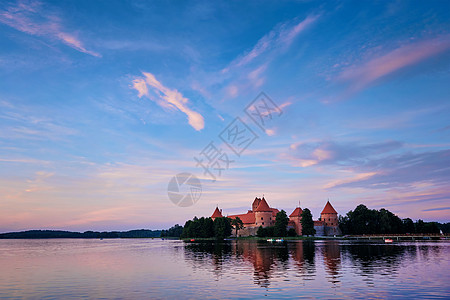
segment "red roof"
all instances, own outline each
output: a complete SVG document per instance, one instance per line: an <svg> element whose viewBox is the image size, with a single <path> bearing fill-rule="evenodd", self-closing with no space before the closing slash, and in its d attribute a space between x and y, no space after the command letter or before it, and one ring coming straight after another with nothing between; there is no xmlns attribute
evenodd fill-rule
<svg viewBox="0 0 450 300"><path fill-rule="evenodd" d="M337 214L336 210L333 207L329 201L328 200L322 212L320 213L323 214Z"/></svg>
<svg viewBox="0 0 450 300"><path fill-rule="evenodd" d="M233 215L229 215L228 217L232 219L234 219L237 217L239 217L245 225L246 224L254 224L256 221L254 212L249 212L245 214Z"/></svg>
<svg viewBox="0 0 450 300"><path fill-rule="evenodd" d="M273 211L269 206L264 198L265 197L263 197L260 202L258 206L255 211L260 212L268 212Z"/></svg>
<svg viewBox="0 0 450 300"><path fill-rule="evenodd" d="M297 207L291 214L291 215L288 216L290 217L300 217L302 213L302 209L299 207Z"/></svg>
<svg viewBox="0 0 450 300"><path fill-rule="evenodd" d="M221 212L218 208L217 206L212 216L210 217L213 218L218 218L223 217L222 213Z"/></svg>
<svg viewBox="0 0 450 300"><path fill-rule="evenodd" d="M279 211L279 210L275 208L271 208L272 212L272 216L276 217L276 216Z"/></svg>
<svg viewBox="0 0 450 300"><path fill-rule="evenodd" d="M258 206L261 200L260 198L255 197L255 199L252 204L252 210L256 209Z"/></svg>

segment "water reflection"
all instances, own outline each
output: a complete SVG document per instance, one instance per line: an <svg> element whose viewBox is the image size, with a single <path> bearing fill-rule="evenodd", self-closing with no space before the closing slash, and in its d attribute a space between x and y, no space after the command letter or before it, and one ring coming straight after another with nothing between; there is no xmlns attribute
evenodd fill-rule
<svg viewBox="0 0 450 300"><path fill-rule="evenodd" d="M339 278L341 277L340 273L341 261L341 255L340 246L338 241L328 241L322 248L322 253L324 260L325 269L328 274L327 278L328 278L331 283L335 284L340 282Z"/></svg>
<svg viewBox="0 0 450 300"><path fill-rule="evenodd" d="M289 243L271 244L264 241L229 241L217 243L208 242L196 243L188 243L185 248L187 261L192 261L194 268L199 266L206 267L212 264L215 271L220 271L223 267L236 268L236 260L240 261L247 266L251 266L252 270L254 283L262 287L269 287L272 277L287 277L287 272L294 268L299 275L306 280L312 280L316 272L315 259L316 244L312 241L297 241ZM335 259L335 248L340 248L336 245L326 251L327 259L331 261ZM330 266L330 270L336 269L332 262ZM249 271L244 268L237 271ZM220 276L220 274L216 272L216 276ZM327 257L329 251L331 256ZM231 265L226 266L227 262Z"/></svg>
<svg viewBox="0 0 450 300"><path fill-rule="evenodd" d="M361 241L292 241L272 244L264 241L231 241L220 243L187 243L169 240L124 239L119 240L22 240L0 241L0 298L34 299L101 298L145 299L162 298L259 298L288 299L301 297L322 298L416 298L450 298L449 274L450 260L450 243L446 241L436 242L405 242L388 245L378 242L365 243Z"/></svg>
<svg viewBox="0 0 450 300"><path fill-rule="evenodd" d="M287 273L295 271L294 276L306 280L313 280L317 274L318 263L324 271L327 281L334 285L340 284L342 276L342 264L348 265L368 285L374 285L376 275L390 276L392 278L397 278L399 267L406 262L419 258L426 260L428 256L438 257L443 248L438 246L429 246L405 245L401 246L358 242L326 241L318 242L301 240L277 244L273 244L263 241L232 241L217 243L188 243L185 247L187 260L192 262L194 267L213 265L215 274L220 277L222 269L232 268L236 270L237 260L241 265L237 268L237 272L252 272L254 283L262 287L269 287L274 278L288 277Z"/></svg>

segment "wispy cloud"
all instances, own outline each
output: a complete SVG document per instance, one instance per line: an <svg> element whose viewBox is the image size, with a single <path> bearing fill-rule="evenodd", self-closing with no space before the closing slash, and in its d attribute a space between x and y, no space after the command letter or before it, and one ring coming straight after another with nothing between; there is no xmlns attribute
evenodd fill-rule
<svg viewBox="0 0 450 300"><path fill-rule="evenodd" d="M399 154L373 159L368 159L363 163L358 164L351 168L358 172L377 172L372 176L337 185L335 187L361 187L375 189L379 189L405 187L416 185L420 183L431 184L439 186L447 186L450 179L450 150L443 150L441 151L434 151L418 153L409 153Z"/></svg>
<svg viewBox="0 0 450 300"><path fill-rule="evenodd" d="M97 57L102 57L99 53L86 49L81 41L72 33L68 33L63 29L62 20L56 15L43 8L41 3L37 1L21 1L16 4L0 8L0 22L22 32L36 36L41 36L57 40L78 51Z"/></svg>
<svg viewBox="0 0 450 300"><path fill-rule="evenodd" d="M70 34L62 32L59 32L57 36L63 42L67 45L81 52L92 55L92 56L101 57L99 53L92 51L86 49L78 39L74 36Z"/></svg>
<svg viewBox="0 0 450 300"><path fill-rule="evenodd" d="M327 168L340 170L350 175L332 181L325 185L326 188L343 188L392 189L392 188L430 185L441 186L446 185L450 179L450 150L415 152L405 151L407 146L397 141L391 141L370 144L350 143L339 143L327 141L326 142L295 144L291 145L291 153L289 157L294 166L305 167L318 167L327 166Z"/></svg>
<svg viewBox="0 0 450 300"><path fill-rule="evenodd" d="M450 49L450 36L445 36L433 39L425 40L401 46L387 53L380 56L370 58L369 60L358 65L347 68L338 76L338 80L350 83L350 92L356 92L361 90L368 86L375 81L404 68L421 62L421 61Z"/></svg>
<svg viewBox="0 0 450 300"><path fill-rule="evenodd" d="M319 15L309 15L303 20L292 26L292 22L279 24L268 33L258 40L257 44L252 49L236 59L226 68L221 72L228 72L231 67L240 67L248 64L261 55L271 50L284 47L289 47L293 41L299 34L305 30L318 19Z"/></svg>
<svg viewBox="0 0 450 300"><path fill-rule="evenodd" d="M137 90L139 94L137 95L140 97L145 96L150 99L153 100L149 93L148 87L152 87L158 98L156 102L161 106L165 108L175 108L184 113L188 118L188 122L194 129L198 131L204 128L204 119L202 115L192 110L187 106L190 101L181 94L181 93L174 89L170 89L161 84L155 77L153 74L147 72L143 72L144 77L136 78L133 82L133 88Z"/></svg>
<svg viewBox="0 0 450 300"><path fill-rule="evenodd" d="M350 166L364 162L369 157L387 153L394 150L401 148L403 144L397 141L388 141L379 143L375 143L363 145L355 143L338 143L331 141L321 141L314 143L304 143L292 144L290 147L291 153L286 157L292 161L295 166L306 167L320 164L325 165L341 165Z"/></svg>
<svg viewBox="0 0 450 300"><path fill-rule="evenodd" d="M434 208L422 210L425 211L439 211L446 210L450 210L450 207L441 207L437 208Z"/></svg>
<svg viewBox="0 0 450 300"><path fill-rule="evenodd" d="M48 109L46 109L45 113L40 112L38 108L34 106L14 105L3 102L0 106L3 110L0 110L0 120L6 120L5 124L0 132L0 137L6 140L16 140L20 139L31 140L64 140L72 136L78 135L79 131L62 119L60 120L50 114Z"/></svg>

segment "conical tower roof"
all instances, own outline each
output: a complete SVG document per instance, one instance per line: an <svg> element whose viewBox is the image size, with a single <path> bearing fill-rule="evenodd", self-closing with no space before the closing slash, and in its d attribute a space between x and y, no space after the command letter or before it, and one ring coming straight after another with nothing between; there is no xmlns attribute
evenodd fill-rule
<svg viewBox="0 0 450 300"><path fill-rule="evenodd" d="M337 214L336 210L333 207L329 201L328 200L322 212L320 213L323 214Z"/></svg>
<svg viewBox="0 0 450 300"><path fill-rule="evenodd" d="M269 206L264 198L265 197L263 197L260 202L258 206L255 211L258 212L271 212L272 210Z"/></svg>
<svg viewBox="0 0 450 300"><path fill-rule="evenodd" d="M222 212L221 214L221 210L217 209L219 208L217 206L212 216L210 217L213 218L218 218L223 217Z"/></svg>
<svg viewBox="0 0 450 300"><path fill-rule="evenodd" d="M301 216L303 211L302 210L300 207L298 207L288 216L291 217L299 217Z"/></svg>

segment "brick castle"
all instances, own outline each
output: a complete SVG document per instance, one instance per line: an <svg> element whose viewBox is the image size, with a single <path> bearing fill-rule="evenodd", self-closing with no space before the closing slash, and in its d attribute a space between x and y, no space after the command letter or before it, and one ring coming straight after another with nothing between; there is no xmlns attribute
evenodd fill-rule
<svg viewBox="0 0 450 300"><path fill-rule="evenodd" d="M245 227L239 231L239 236L255 236L257 231L260 226L267 227L275 225L276 215L279 211L278 209L270 207L264 197L260 198L256 197L252 204L252 209L243 214L230 215L226 216L232 219L239 217L242 221ZM318 221L314 221L314 227L318 236L337 235L341 234L338 225L338 219L337 212L328 200L325 206ZM302 228L301 221L302 209L298 206L289 216L288 229L293 227L298 235L302 235ZM219 217L223 217L222 210L216 207L211 217L213 220Z"/></svg>

